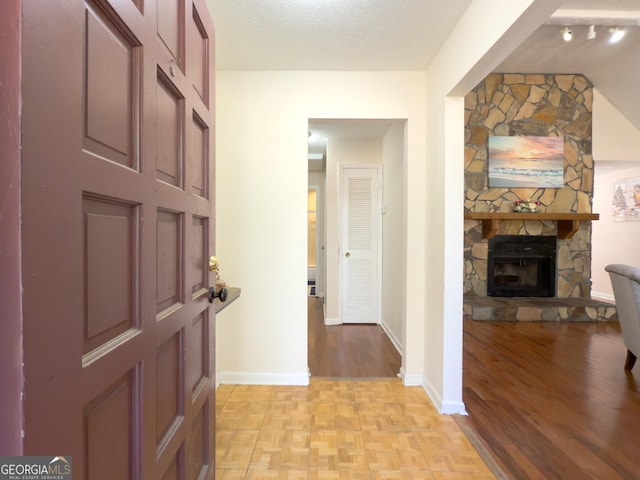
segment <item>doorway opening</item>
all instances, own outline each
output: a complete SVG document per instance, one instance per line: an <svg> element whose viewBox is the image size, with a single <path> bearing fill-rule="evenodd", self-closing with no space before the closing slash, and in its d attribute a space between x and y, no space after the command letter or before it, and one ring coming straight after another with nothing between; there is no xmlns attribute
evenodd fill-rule
<svg viewBox="0 0 640 480"><path fill-rule="evenodd" d="M309 368L312 376L344 377L395 377L399 373L402 362L402 346L405 328L402 304L405 272L404 254L406 247L404 218L405 120L371 119L309 119L308 177L309 191L317 185L316 210L316 265L314 270L308 258L308 283L314 282L316 296L308 296L308 336ZM381 279L376 290L379 312L359 324L350 324L343 314L345 301L344 268L340 263L344 258L350 258L353 252L346 249L340 218L343 205L341 166L359 167L370 166L379 170L379 186L374 186L381 202L370 213L379 217L381 235L379 259L374 272ZM308 221L308 254L312 253L311 238L313 231ZM314 210L308 204L308 215Z"/></svg>
<svg viewBox="0 0 640 480"><path fill-rule="evenodd" d="M318 238L317 215L318 186L309 186L308 190L307 211L307 281L308 295L315 297L318 291L316 284L319 257L318 250L320 243Z"/></svg>

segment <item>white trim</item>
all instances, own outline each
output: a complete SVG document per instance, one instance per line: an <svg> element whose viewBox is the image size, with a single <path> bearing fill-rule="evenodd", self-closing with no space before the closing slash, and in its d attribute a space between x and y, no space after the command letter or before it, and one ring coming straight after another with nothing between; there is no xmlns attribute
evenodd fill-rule
<svg viewBox="0 0 640 480"><path fill-rule="evenodd" d="M440 413L444 415L453 415L457 414L465 416L469 414L466 411L465 406L463 402L443 402L443 403L440 409Z"/></svg>
<svg viewBox="0 0 640 480"><path fill-rule="evenodd" d="M309 373L267 373L245 372L221 372L217 374L217 385L224 384L255 385L274 385L297 386L305 386L309 385Z"/></svg>
<svg viewBox="0 0 640 480"><path fill-rule="evenodd" d="M591 297L592 299L605 302L615 304L615 299L614 295L605 293L596 292L592 292Z"/></svg>
<svg viewBox="0 0 640 480"><path fill-rule="evenodd" d="M401 367L400 372L400 377L402 378L404 386L422 386L423 382L423 376L420 374L407 374L403 367Z"/></svg>
<svg viewBox="0 0 640 480"><path fill-rule="evenodd" d="M422 387L440 414L452 415L453 414L467 415L464 403L460 402L443 401L437 390L424 377Z"/></svg>
<svg viewBox="0 0 640 480"><path fill-rule="evenodd" d="M401 356L403 355L402 348L400 342L388 326L383 318L381 322L381 326L388 337L391 341L397 351Z"/></svg>
<svg viewBox="0 0 640 480"><path fill-rule="evenodd" d="M325 318L324 323L324 325L329 326L340 325L343 323L337 318Z"/></svg>

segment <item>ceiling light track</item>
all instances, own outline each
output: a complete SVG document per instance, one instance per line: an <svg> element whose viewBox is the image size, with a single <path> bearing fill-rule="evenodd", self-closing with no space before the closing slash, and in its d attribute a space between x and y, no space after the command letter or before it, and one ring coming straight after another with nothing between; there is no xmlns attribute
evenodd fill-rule
<svg viewBox="0 0 640 480"><path fill-rule="evenodd" d="M608 28L609 38L609 43L617 43L624 37L626 32L625 29L617 26L613 26ZM573 38L574 32L570 27L566 26L561 29L561 33L562 37L565 42L570 42ZM596 28L596 24L591 24L588 28L586 35L586 40L591 40L595 39L597 35ZM578 27L579 32L582 27Z"/></svg>

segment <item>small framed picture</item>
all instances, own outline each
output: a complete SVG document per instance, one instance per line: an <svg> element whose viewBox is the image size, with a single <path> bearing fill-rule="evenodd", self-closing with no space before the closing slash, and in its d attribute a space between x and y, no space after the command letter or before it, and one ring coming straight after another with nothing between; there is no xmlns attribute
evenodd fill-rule
<svg viewBox="0 0 640 480"><path fill-rule="evenodd" d="M614 221L640 221L640 177L620 180L614 183L614 187L612 203L612 217Z"/></svg>

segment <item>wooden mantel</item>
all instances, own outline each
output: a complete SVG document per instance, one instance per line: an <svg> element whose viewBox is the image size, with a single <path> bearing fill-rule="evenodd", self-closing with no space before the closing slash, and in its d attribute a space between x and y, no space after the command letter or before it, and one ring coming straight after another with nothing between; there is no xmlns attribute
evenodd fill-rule
<svg viewBox="0 0 640 480"><path fill-rule="evenodd" d="M523 221L528 220L553 221L557 221L557 236L561 239L567 239L572 237L578 229L580 221L590 221L599 219L599 214L587 213L529 213L507 212L465 212L464 217L465 220L478 220L482 221L482 232L483 238L492 238L496 234L501 221L519 220Z"/></svg>

